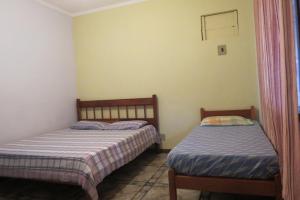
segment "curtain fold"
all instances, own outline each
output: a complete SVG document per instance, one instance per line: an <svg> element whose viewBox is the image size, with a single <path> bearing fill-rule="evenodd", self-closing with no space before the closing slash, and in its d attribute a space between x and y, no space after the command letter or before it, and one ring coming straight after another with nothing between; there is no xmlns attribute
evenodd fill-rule
<svg viewBox="0 0 300 200"><path fill-rule="evenodd" d="M297 90L297 76L295 50L294 29L293 25L292 0L254 0L254 6L256 33L257 53L261 104L262 122L265 131L278 153L281 170L282 183L283 189L283 198L286 200L300 200L300 142L298 113Z"/></svg>

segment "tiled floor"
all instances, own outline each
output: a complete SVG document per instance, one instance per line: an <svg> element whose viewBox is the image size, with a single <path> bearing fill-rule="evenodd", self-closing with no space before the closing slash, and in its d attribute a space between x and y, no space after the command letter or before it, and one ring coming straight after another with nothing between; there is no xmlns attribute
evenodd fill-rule
<svg viewBox="0 0 300 200"><path fill-rule="evenodd" d="M169 199L168 190L168 179L167 175L168 169L165 163L166 157L167 154L162 154L146 153L139 157L134 161L114 173L110 176L106 178L101 188L104 199L115 200L141 200L139 199L148 200L165 200ZM179 190L179 200L199 200L200 192L198 191Z"/></svg>
<svg viewBox="0 0 300 200"><path fill-rule="evenodd" d="M158 154L147 152L137 158L137 159L108 176L99 187L99 193L104 200L169 200L168 187L167 168L165 164L166 154ZM8 179L0 179L0 200L84 200L85 193L79 187L29 181ZM260 198L256 197L248 198L250 197L215 194L209 194L203 193L202 198L204 200L263 200ZM200 200L200 191L182 190L178 190L178 200Z"/></svg>

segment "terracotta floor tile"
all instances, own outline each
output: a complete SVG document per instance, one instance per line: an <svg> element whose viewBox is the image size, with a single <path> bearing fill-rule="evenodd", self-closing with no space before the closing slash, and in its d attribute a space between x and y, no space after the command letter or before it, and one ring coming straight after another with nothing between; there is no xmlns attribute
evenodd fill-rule
<svg viewBox="0 0 300 200"><path fill-rule="evenodd" d="M143 199L144 200L169 200L169 192L168 187L153 187L145 196ZM177 192L178 196L178 200L199 200L200 194L200 192L199 191L187 190L178 190Z"/></svg>

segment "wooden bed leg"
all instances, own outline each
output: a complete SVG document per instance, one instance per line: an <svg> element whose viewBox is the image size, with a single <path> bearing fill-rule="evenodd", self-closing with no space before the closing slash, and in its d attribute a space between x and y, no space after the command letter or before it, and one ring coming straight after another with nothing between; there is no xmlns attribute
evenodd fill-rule
<svg viewBox="0 0 300 200"><path fill-rule="evenodd" d="M276 200L283 200L282 195L282 186L281 181L280 174L276 174L278 175L275 175L274 179L275 183L276 195Z"/></svg>
<svg viewBox="0 0 300 200"><path fill-rule="evenodd" d="M169 190L170 200L177 200L177 194L176 185L175 176L176 174L174 169L169 169L168 173L169 181Z"/></svg>

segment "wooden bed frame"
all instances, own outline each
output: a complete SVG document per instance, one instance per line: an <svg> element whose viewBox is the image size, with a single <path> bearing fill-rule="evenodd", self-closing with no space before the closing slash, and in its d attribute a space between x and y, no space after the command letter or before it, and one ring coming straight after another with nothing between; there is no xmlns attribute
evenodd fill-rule
<svg viewBox="0 0 300 200"><path fill-rule="evenodd" d="M158 116L158 111L157 96L153 94L151 98L143 98L123 99L105 100L83 101L77 98L77 117L78 121L82 120L97 121L112 122L128 120L142 120L146 121L156 127L157 131L159 129ZM147 110L152 108L153 112L153 116L149 116ZM100 116L98 119L96 112L99 111ZM124 112L125 110L125 115L121 115L122 108ZM116 112L116 116L112 115L114 109ZM139 116L139 114L142 109L143 116ZM106 109L108 116L104 115ZM130 111L132 111L133 116L130 116Z"/></svg>
<svg viewBox="0 0 300 200"><path fill-rule="evenodd" d="M124 99L102 100L82 101L78 98L76 103L77 109L77 120L102 121L112 123L112 122L130 120L142 120L146 121L154 126L159 133L159 125L158 106L157 95L153 95L149 98L140 98ZM158 153L160 150L160 145L155 143L155 148ZM149 114L149 110L152 110L152 115Z"/></svg>
<svg viewBox="0 0 300 200"><path fill-rule="evenodd" d="M174 169L169 169L168 175L169 177L169 186L170 200L177 200L177 189L185 189L200 190L204 191L225 193L240 194L253 195L268 196L272 196L276 197L276 200L282 200L281 185L280 175L275 175L273 179L267 180L243 179L232 178L218 177L190 176L182 174L177 174ZM256 119L256 111L253 105L250 109L236 110L207 111L201 107L201 119L211 116L226 116L235 115L242 116L254 120Z"/></svg>

